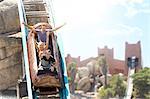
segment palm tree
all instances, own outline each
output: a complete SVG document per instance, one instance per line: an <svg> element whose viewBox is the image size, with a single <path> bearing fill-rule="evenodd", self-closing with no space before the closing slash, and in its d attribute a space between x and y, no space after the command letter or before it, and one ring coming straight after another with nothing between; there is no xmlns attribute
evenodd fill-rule
<svg viewBox="0 0 150 99"><path fill-rule="evenodd" d="M108 66L106 60L106 56L105 58L104 54L103 54L98 57L98 61L97 61L99 66L101 67L101 72L104 76L105 78L104 84L106 88L107 84L107 78Z"/></svg>
<svg viewBox="0 0 150 99"><path fill-rule="evenodd" d="M77 63L76 62L72 62L66 67L68 67L67 69L68 73L69 78L68 76L69 80L70 89L71 93L74 93L75 89L75 85L74 81L76 74L76 70L77 72L76 67Z"/></svg>

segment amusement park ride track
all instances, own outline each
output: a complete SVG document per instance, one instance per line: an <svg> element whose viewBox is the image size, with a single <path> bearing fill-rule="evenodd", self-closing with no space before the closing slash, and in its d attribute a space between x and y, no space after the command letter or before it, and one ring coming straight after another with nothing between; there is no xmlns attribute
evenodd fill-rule
<svg viewBox="0 0 150 99"><path fill-rule="evenodd" d="M55 97L54 99L56 98L65 99L70 99L70 95L68 82L67 75L66 67L64 58L62 46L62 45L58 43L62 41L58 41L55 37L55 33L51 38L52 38L53 46L53 55L57 62L58 60L59 62L58 68L59 72L59 78L59 82L61 86L61 87L58 88L58 83L56 87L54 84L49 84L49 83L50 82L57 82L58 80L55 80L55 77L50 76L48 77L47 75L42 77L42 80L38 76L33 77L33 74L36 74L31 72L35 72L31 63L32 61L30 58L34 57L32 58L37 61L39 60L36 60L36 56L32 46L31 45L35 46L30 38L28 34L29 30L29 29L25 27L22 23L33 25L41 22L48 23L53 27L55 27L53 13L52 5L52 1L50 0L18 0L18 5L19 15L21 27L22 37L22 41L24 57L24 66L25 76L24 80L20 80L18 83L18 88L17 95L18 99L23 98L24 95L30 99L43 99L42 97L44 97L44 99ZM35 85L33 78L37 78L39 81L41 80L42 84L42 87L39 87L37 83ZM47 77L48 84L43 84L43 83ZM59 38L59 35L57 35L57 38ZM49 85L53 85L53 87L51 86ZM26 90L24 90L25 88L26 86Z"/></svg>

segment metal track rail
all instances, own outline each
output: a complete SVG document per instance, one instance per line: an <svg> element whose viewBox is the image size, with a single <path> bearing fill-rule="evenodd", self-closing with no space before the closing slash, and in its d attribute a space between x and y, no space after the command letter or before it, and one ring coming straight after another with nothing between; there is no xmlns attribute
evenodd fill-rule
<svg viewBox="0 0 150 99"><path fill-rule="evenodd" d="M21 29L22 35L22 39L23 51L24 59L25 67L26 75L27 83L28 95L29 99L33 99L32 93L31 82L29 68L28 56L27 47L27 43L26 38L28 33L27 28L21 23L26 22L26 20L24 8L22 1L23 0L18 0L18 6L19 14Z"/></svg>

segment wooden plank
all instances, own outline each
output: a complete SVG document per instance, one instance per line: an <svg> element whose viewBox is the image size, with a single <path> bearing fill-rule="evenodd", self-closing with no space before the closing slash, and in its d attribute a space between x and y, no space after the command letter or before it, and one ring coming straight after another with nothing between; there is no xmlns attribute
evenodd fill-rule
<svg viewBox="0 0 150 99"><path fill-rule="evenodd" d="M28 3L41 2L45 2L42 0L30 0L26 1L28 0L23 0L23 3Z"/></svg>
<svg viewBox="0 0 150 99"><path fill-rule="evenodd" d="M27 16L27 18L49 18L49 16L47 15L40 15L36 16Z"/></svg>
<svg viewBox="0 0 150 99"><path fill-rule="evenodd" d="M49 18L49 16L47 12L45 11L30 11L26 12L27 17L30 18Z"/></svg>
<svg viewBox="0 0 150 99"><path fill-rule="evenodd" d="M45 11L30 11L26 12L26 14L27 16L32 15L30 16L35 15L47 15L49 14Z"/></svg>
<svg viewBox="0 0 150 99"><path fill-rule="evenodd" d="M45 11L28 11L25 13L30 15L33 14L49 14Z"/></svg>
<svg viewBox="0 0 150 99"><path fill-rule="evenodd" d="M47 4L45 2L41 1L35 1L37 2L31 1L27 1L29 2L24 2L24 5L36 5Z"/></svg>

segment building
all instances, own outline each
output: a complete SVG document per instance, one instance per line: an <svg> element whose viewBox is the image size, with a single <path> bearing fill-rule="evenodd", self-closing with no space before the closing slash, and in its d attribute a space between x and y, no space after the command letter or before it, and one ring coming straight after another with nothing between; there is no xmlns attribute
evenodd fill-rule
<svg viewBox="0 0 150 99"><path fill-rule="evenodd" d="M106 61L109 67L109 73L111 74L115 74L122 73L126 75L128 74L128 68L127 61L128 63L128 58L130 58L134 56L137 58L138 58L138 65L136 67L136 71L137 71L142 68L141 61L142 60L141 55L141 44L139 40L136 44L129 44L127 41L125 44L125 58L124 60L114 59L114 51L113 47L112 49L107 48L107 46L106 46L103 48L102 49L98 48L98 54L99 56L103 54L104 54L105 58L106 56Z"/></svg>
<svg viewBox="0 0 150 99"><path fill-rule="evenodd" d="M111 49L106 46L103 48L98 48L98 56L104 55L106 58L107 65L109 66L109 72L110 74L114 74L123 73L125 75L129 74L128 73L128 65L127 67L128 58L132 57L133 56L137 57L138 59L138 66L137 64L136 69L137 71L142 68L141 61L142 60L141 53L141 44L139 40L136 44L129 44L127 41L125 44L125 58L124 60L116 59L114 57L114 50L113 48ZM72 56L68 54L66 58L66 63L68 64L72 61L74 60L75 62L76 60L77 66L82 67L82 66L86 66L87 63L91 61L96 59L96 57L91 57L82 61L80 61L80 57L75 58L71 57Z"/></svg>
<svg viewBox="0 0 150 99"><path fill-rule="evenodd" d="M136 67L136 71L137 71L142 68L142 62L141 49L141 44L139 40L136 44L129 44L127 41L125 44L125 74L128 74L128 68L127 64L128 58L134 56L138 58L138 63Z"/></svg>
<svg viewBox="0 0 150 99"><path fill-rule="evenodd" d="M65 56L66 65L68 65L72 63L73 62L75 62L77 67L79 66L81 61L80 60L80 56L76 57L78 58L73 57L72 58L70 54L67 54L66 58Z"/></svg>

